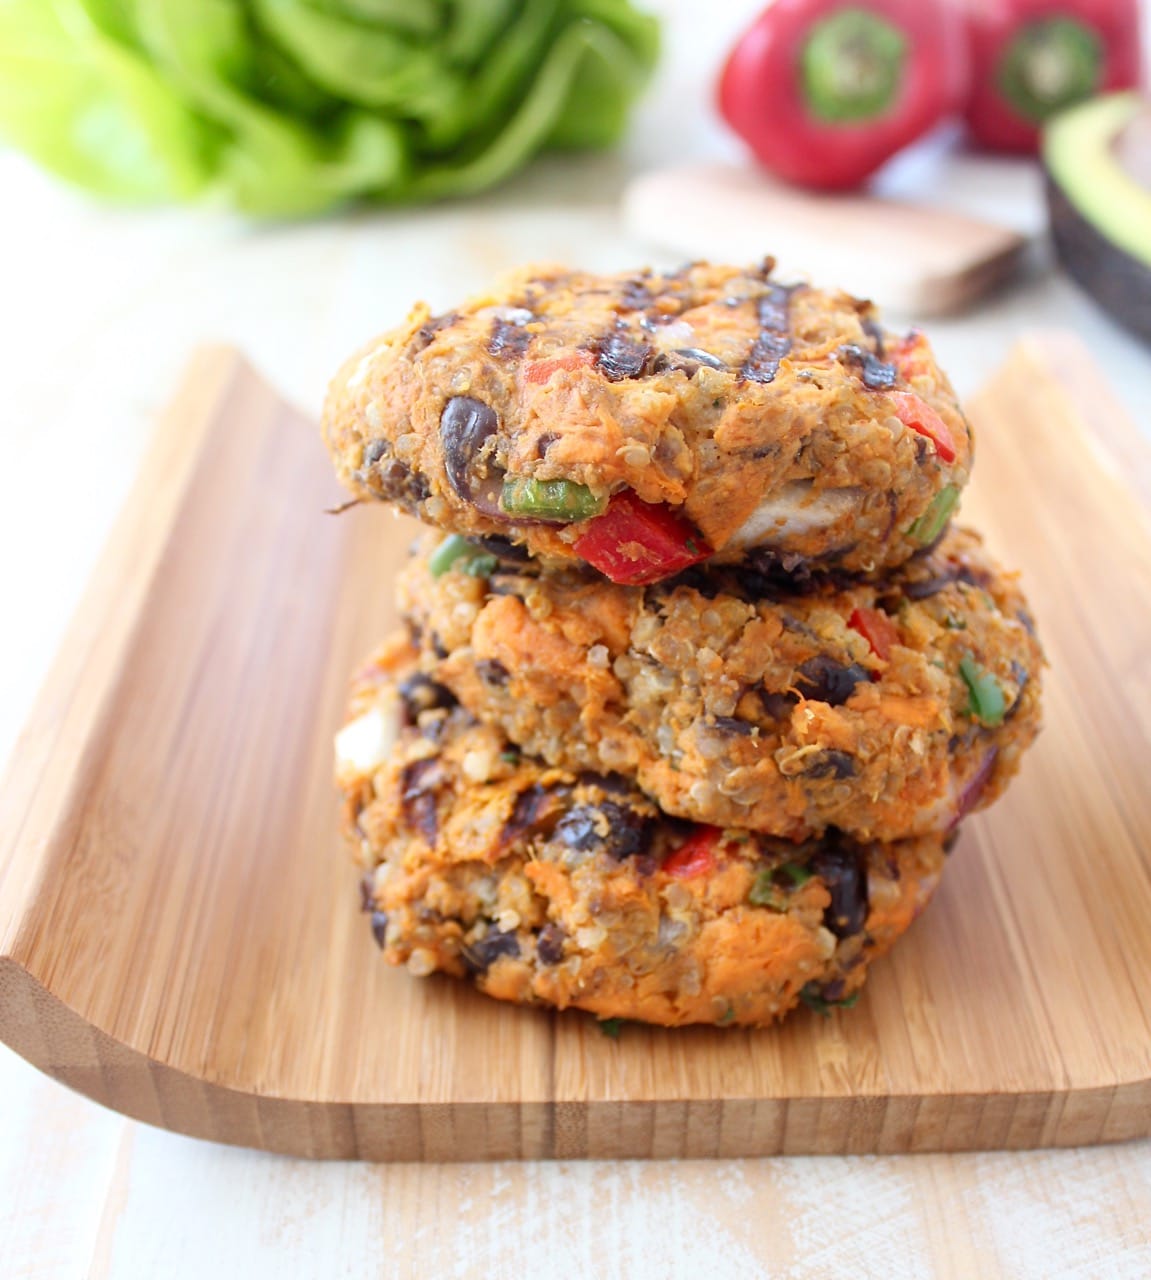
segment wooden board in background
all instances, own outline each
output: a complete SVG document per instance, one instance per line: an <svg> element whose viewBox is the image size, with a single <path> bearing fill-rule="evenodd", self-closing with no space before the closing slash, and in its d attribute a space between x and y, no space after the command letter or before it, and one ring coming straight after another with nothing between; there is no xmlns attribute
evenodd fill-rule
<svg viewBox="0 0 1151 1280"><path fill-rule="evenodd" d="M356 876L337 838L330 752L349 670L391 623L390 582L413 527L375 508L323 515L340 498L313 427L279 401L233 352L200 355L155 444L0 789L0 1037L54 1077L133 1116L183 1132L302 1155L383 1159L713 1155L980 1148L1091 1143L1151 1133L1151 787L1151 526L1120 472L1102 463L1095 425L1111 430L1118 418L1080 349L1061 338L1026 340L972 406L979 434L977 480L963 508L1000 554L1022 568L1048 650L1047 729L1004 802L969 823L933 907L874 973L857 1008L824 1021L804 1010L773 1031L627 1029L613 1042L582 1014L551 1015L497 1004L448 979L416 980L382 965L356 904Z"/></svg>
<svg viewBox="0 0 1151 1280"><path fill-rule="evenodd" d="M801 264L819 264L819 279L836 281L856 296L882 299L886 308L915 316L945 315L960 311L1007 279L1020 265L1028 241L1009 228L951 210L864 195L802 191L750 166L693 163L644 173L630 181L623 197L623 217L629 231L641 241L687 256L722 262L756 261L770 251L787 277Z"/></svg>

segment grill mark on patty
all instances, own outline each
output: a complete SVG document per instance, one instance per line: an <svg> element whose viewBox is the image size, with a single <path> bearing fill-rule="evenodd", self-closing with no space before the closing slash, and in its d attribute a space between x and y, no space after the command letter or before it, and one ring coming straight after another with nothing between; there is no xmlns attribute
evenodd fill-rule
<svg viewBox="0 0 1151 1280"><path fill-rule="evenodd" d="M861 326L866 334L872 340L876 357L881 361L885 359L886 352L884 334L882 327L876 320L869 316L865 316L861 321Z"/></svg>
<svg viewBox="0 0 1151 1280"><path fill-rule="evenodd" d="M595 353L597 366L608 380L614 382L636 379L651 371L653 348L647 344L636 343L624 333L613 331L594 340L589 349Z"/></svg>
<svg viewBox="0 0 1151 1280"><path fill-rule="evenodd" d="M799 286L785 286L769 283L766 292L756 299L756 309L757 319L762 329L772 333L787 335L789 325L789 317L788 313L791 296Z"/></svg>
<svg viewBox="0 0 1151 1280"><path fill-rule="evenodd" d="M620 303L623 310L636 311L642 311L647 309L654 300L650 285L650 276L638 276L625 281L620 296Z"/></svg>
<svg viewBox="0 0 1151 1280"><path fill-rule="evenodd" d="M456 312L448 312L440 316L431 318L420 327L411 341L409 349L410 354L414 355L425 349L432 341L438 332L454 324L459 318Z"/></svg>
<svg viewBox="0 0 1151 1280"><path fill-rule="evenodd" d="M802 285L784 286L769 283L766 292L756 300L756 313L760 330L740 370L740 380L765 384L774 381L781 361L792 348L789 330L789 307L791 296Z"/></svg>
<svg viewBox="0 0 1151 1280"><path fill-rule="evenodd" d="M487 345L487 351L491 356L512 358L521 357L525 354L533 335L525 327L497 316L492 322L491 331Z"/></svg>
<svg viewBox="0 0 1151 1280"><path fill-rule="evenodd" d="M891 390L896 384L898 375L895 365L885 363L879 359L870 351L855 344L845 344L838 348L837 354L840 359L859 368L861 379L866 387L871 390Z"/></svg>

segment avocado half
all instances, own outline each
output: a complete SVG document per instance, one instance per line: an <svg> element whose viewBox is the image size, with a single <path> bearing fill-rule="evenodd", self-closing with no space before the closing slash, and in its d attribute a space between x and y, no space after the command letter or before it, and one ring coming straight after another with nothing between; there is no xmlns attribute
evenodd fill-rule
<svg viewBox="0 0 1151 1280"><path fill-rule="evenodd" d="M1041 151L1052 234L1057 255L1071 276L1123 325L1151 344L1151 102L1135 93L1118 93L1095 98L1061 113L1044 130Z"/></svg>

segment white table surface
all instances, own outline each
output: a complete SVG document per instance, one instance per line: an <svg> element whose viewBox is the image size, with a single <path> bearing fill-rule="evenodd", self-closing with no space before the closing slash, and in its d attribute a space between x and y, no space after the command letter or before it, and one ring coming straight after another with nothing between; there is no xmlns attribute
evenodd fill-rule
<svg viewBox="0 0 1151 1280"><path fill-rule="evenodd" d="M194 1141L128 1121L64 1090L0 1046L0 1277L101 1276L139 1277L400 1275L873 1276L1145 1277L1151 1273L1151 1143L1057 1152L670 1163L383 1166L310 1164ZM628 142L616 155L543 161L500 191L471 202L409 212L363 212L301 226L254 228L212 211L124 212L94 207L9 154L0 154L0 601L0 756L7 755L134 472L153 421L195 343L222 339L239 345L293 400L315 412L332 369L356 344L395 321L417 296L443 306L520 260L565 260L606 268L664 259L622 233L616 199L629 174L680 159L739 155L710 114L711 71L754 4L699 5L665 0L666 56ZM962 393L973 390L1023 328L1058 325L1074 328L1095 352L1137 422L1151 391L1151 357L1055 273L1039 248L1026 278L970 315L929 326L938 350ZM1044 225L1036 171L1026 165L933 149L897 166L887 190L983 213L1032 233Z"/></svg>

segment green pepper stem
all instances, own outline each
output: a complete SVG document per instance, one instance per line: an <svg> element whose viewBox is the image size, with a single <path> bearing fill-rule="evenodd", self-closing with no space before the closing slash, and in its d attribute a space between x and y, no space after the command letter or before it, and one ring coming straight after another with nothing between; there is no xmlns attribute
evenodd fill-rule
<svg viewBox="0 0 1151 1280"><path fill-rule="evenodd" d="M1093 29L1084 23L1068 17L1052 17L1024 24L1006 48L998 66L997 79L1000 90L1016 110L1028 120L1039 124L1063 108L1088 97L1098 89L1102 73L1103 51L1099 37Z"/></svg>
<svg viewBox="0 0 1151 1280"><path fill-rule="evenodd" d="M806 106L816 118L831 123L865 122L886 113L897 99L902 82L909 42L904 32L897 26L862 8L844 8L813 26L800 54L800 68Z"/></svg>

